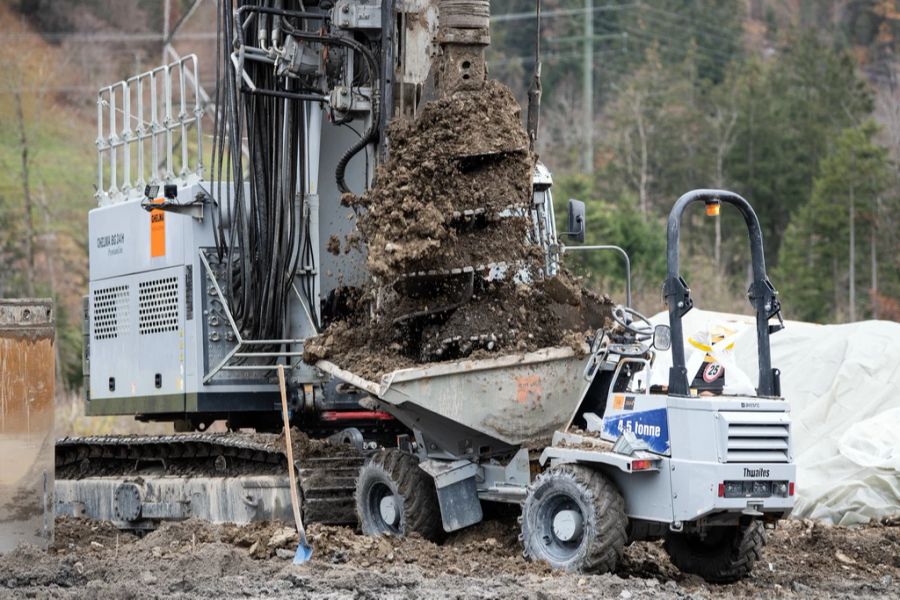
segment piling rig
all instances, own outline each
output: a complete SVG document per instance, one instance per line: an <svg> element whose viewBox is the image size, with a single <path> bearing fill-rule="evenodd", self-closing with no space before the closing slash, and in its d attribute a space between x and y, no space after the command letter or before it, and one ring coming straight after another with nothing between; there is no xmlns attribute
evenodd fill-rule
<svg viewBox="0 0 900 600"><path fill-rule="evenodd" d="M340 203L342 194L363 192L371 186L375 167L391 153L386 124L393 118L415 118L426 100L480 86L486 77L484 51L489 41L489 2L452 0L365 1L227 0L217 3L216 93L208 98L199 86L201 65L193 54L99 90L97 101L97 206L88 214L90 284L83 304L85 411L89 416L130 415L143 422L171 422L179 436L70 437L57 444L59 512L110 519L125 527L155 527L161 520L195 517L238 522L288 516L286 479L275 474L286 461L274 433L280 429L279 393L274 371L279 363L287 366L291 423L314 438L338 437L359 449L392 441L409 431L391 415L359 405L366 394L301 361L305 342L342 314L344 290L367 282L365 247L348 248L339 257L327 251L329 239L345 237L356 228L356 215ZM353 474L361 462L360 453L342 458L321 457L305 463L304 496L330 499L338 509L313 521L355 523L352 506ZM556 243L548 170L539 164L534 173L534 202L527 214L548 254ZM205 431L215 421L226 421L228 430L256 429L257 437ZM424 280L413 273L399 289L418 294ZM198 495L231 500L200 502L187 499ZM475 215L466 215L468 227L483 226ZM183 485L186 473L195 475L192 487ZM211 137L203 128L211 120L214 124Z"/></svg>

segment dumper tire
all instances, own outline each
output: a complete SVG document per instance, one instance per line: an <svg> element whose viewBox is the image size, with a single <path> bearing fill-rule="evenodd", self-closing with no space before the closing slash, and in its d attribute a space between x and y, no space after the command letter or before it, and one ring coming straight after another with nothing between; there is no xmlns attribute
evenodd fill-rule
<svg viewBox="0 0 900 600"><path fill-rule="evenodd" d="M627 519L624 500L616 485L602 473L583 465L565 464L550 469L539 476L529 488L523 505L521 521L522 530L520 538L523 544L525 558L537 561L545 561L555 568L573 572L598 573L613 572L622 557L627 538ZM556 516L561 510L576 510L581 516L581 533L568 540L560 540L554 527Z"/></svg>
<svg viewBox="0 0 900 600"><path fill-rule="evenodd" d="M686 533L668 532L664 542L664 547L673 564L682 572L698 575L710 583L732 583L749 576L755 562L760 558L766 542L765 530L762 521L754 520L746 525L711 527L704 540L696 532Z"/></svg>
<svg viewBox="0 0 900 600"><path fill-rule="evenodd" d="M401 537L416 533L429 540L437 542L445 536L434 480L419 467L419 459L413 455L396 449L381 450L370 457L361 469L358 477L355 496L356 509L361 531L364 535L375 536L390 535ZM389 522L380 509L381 498L392 497L395 521Z"/></svg>

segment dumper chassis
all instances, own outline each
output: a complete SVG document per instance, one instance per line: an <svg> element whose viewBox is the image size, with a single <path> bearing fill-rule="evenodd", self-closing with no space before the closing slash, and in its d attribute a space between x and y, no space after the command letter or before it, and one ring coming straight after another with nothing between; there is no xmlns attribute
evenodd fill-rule
<svg viewBox="0 0 900 600"><path fill-rule="evenodd" d="M789 406L780 396L779 372L771 366L769 335L782 327L777 293L767 277L759 221L748 202L734 193L717 190L698 190L682 196L671 211L668 226L668 275L664 289L670 325L655 326L628 307L615 310L616 329L597 332L583 355L565 347L527 354L406 369L385 375L377 385L324 360L317 367L371 395L370 406L388 412L411 429L413 436L401 436L398 448L379 452L362 468L356 490L357 513L363 533L403 535L414 533L433 539L483 520L482 500L522 504L521 539L526 556L571 572L614 571L628 542L661 539L675 567L714 582L733 582L749 575L765 544L765 529L787 515L793 506L795 474L791 445ZM700 202L717 207L723 202L738 209L749 229L753 276L748 296L756 314L759 374L756 395L697 396L690 388L685 362L682 317L693 307L689 288L679 272L680 219L687 205ZM642 387L634 375L649 370L657 351L672 348L674 357L667 386Z"/></svg>

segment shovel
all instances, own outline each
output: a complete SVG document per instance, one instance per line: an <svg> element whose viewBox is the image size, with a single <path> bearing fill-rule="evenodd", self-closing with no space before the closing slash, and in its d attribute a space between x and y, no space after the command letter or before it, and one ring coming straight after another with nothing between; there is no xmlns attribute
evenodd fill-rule
<svg viewBox="0 0 900 600"><path fill-rule="evenodd" d="M289 466L289 475L291 490L291 498L294 518L299 537L299 543L293 559L293 564L302 564L310 560L313 550L307 541L300 511L300 506L296 476L287 404L287 398L284 369L284 365L278 364L278 375L281 397L282 413L284 425L284 431L287 455Z"/></svg>

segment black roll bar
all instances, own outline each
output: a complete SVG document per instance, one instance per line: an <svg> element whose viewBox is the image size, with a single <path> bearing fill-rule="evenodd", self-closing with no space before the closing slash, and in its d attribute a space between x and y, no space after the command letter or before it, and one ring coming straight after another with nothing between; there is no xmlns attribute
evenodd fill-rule
<svg viewBox="0 0 900 600"><path fill-rule="evenodd" d="M686 207L694 202L703 202L707 205L731 204L736 207L743 217L749 231L753 280L748 291L748 298L756 313L759 374L757 395L767 397L780 397L780 371L771 367L770 334L783 328L777 292L767 277L761 228L756 214L749 203L741 196L730 191L701 189L686 193L676 202L669 215L667 230L667 279L664 286L664 297L668 308L671 331L673 364L669 376L669 395L690 396L684 349L682 318L693 306L689 288L680 273L680 261L679 250L681 217ZM769 318L779 317L780 324L770 327Z"/></svg>

